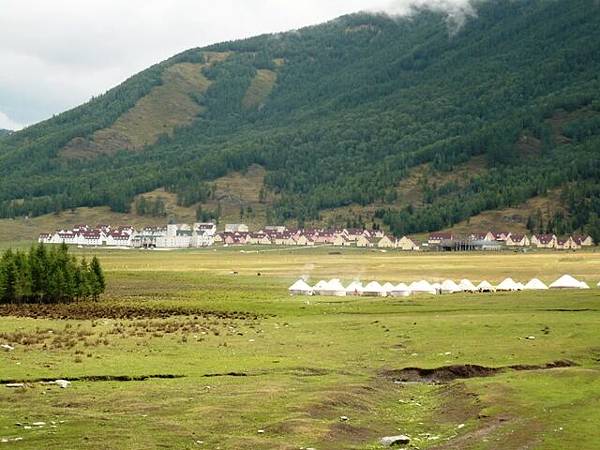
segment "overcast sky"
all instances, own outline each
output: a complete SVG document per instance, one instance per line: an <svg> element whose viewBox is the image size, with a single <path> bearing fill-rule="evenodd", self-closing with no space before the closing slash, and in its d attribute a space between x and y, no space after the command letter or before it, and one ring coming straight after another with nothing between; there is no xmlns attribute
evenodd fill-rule
<svg viewBox="0 0 600 450"><path fill-rule="evenodd" d="M290 30L332 19L344 14L365 10L404 14L410 10L409 4L428 4L453 11L461 11L469 0L0 0L0 128L18 129L78 105L118 84L133 74L186 49L265 33Z"/></svg>

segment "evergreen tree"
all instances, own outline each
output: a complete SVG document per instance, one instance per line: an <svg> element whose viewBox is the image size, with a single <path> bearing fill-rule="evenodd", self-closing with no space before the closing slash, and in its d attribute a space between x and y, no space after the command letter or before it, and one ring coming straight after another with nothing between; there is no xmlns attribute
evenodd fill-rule
<svg viewBox="0 0 600 450"><path fill-rule="evenodd" d="M591 236L593 240L596 245L600 245L600 219L597 213L591 213L587 224L585 228L585 232Z"/></svg>
<svg viewBox="0 0 600 450"><path fill-rule="evenodd" d="M80 289L80 293L81 297L86 298L90 297L92 294L92 278L90 275L90 270L89 265L85 257L83 257L80 263L81 282Z"/></svg>
<svg viewBox="0 0 600 450"><path fill-rule="evenodd" d="M98 299L99 295L104 291L106 287L104 274L99 261L95 255L91 261L90 265L90 269L92 282L92 294L94 299Z"/></svg>
<svg viewBox="0 0 600 450"><path fill-rule="evenodd" d="M16 267L14 263L14 256L11 250L9 248L2 256L0 276L0 293L3 303L11 303L15 301L16 297Z"/></svg>

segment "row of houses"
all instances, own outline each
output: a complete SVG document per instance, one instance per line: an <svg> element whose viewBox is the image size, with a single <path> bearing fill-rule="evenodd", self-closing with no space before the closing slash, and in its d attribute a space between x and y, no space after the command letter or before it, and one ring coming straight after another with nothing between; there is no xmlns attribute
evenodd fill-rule
<svg viewBox="0 0 600 450"><path fill-rule="evenodd" d="M227 245L264 245L287 246L305 246L328 245L336 247L349 247L391 249L397 249L405 251L418 251L427 249L436 250L480 250L487 251L530 247L563 250L575 250L594 245L593 239L589 236L577 236L559 237L553 234L529 235L507 232L498 232L472 233L467 236L458 236L452 233L434 233L430 234L427 241L421 242L409 236L398 238L386 234L381 230L349 229L288 229L284 227L268 227L256 232L250 232L247 227L228 226L225 232L219 233L215 236L215 243Z"/></svg>
<svg viewBox="0 0 600 450"><path fill-rule="evenodd" d="M58 230L53 233L41 233L37 242L49 244L62 244L82 246L105 247L148 248L198 248L212 246L216 232L216 225L212 223L195 223L191 224L170 224L165 227L147 227L141 230L137 230L130 226L121 226L113 228L109 225L99 225L95 227L84 225L78 225L69 230Z"/></svg>
<svg viewBox="0 0 600 450"><path fill-rule="evenodd" d="M195 223L193 224L172 224L162 227L148 227L138 230L130 226L112 227L108 225L100 225L93 227L78 225L69 230L59 230L54 233L44 233L40 235L39 242L54 244L65 243L69 245L144 248L198 248L211 246L216 243L229 246L240 245L309 246L327 245L337 247L348 247L390 249L397 249L405 251L436 250L501 250L505 248L531 247L564 250L575 250L595 245L590 236L577 236L559 237L553 234L527 235L508 232L498 232L472 233L463 237L450 233L431 233L426 241L422 243L409 236L398 238L388 235L381 230L354 229L350 228L338 229L313 228L307 229L289 229L284 226L269 226L252 233L246 224L225 224L225 231L218 233L216 225L212 223Z"/></svg>
<svg viewBox="0 0 600 450"><path fill-rule="evenodd" d="M508 232L494 232L490 231L486 233L473 233L464 238L451 233L431 233L426 246L449 249L457 246L457 243L464 243L468 246L471 243L476 243L481 246L485 247L487 246L496 249L500 249L504 247L517 248L525 248L529 247L545 249L568 250L577 250L586 247L590 247L595 244L591 236L587 235L579 235L560 237L554 234L535 234L530 237L524 234L520 234Z"/></svg>
<svg viewBox="0 0 600 450"><path fill-rule="evenodd" d="M385 249L420 250L420 243L408 237L397 239L384 233L380 230L350 229L288 229L284 227L268 227L257 232L239 231L226 231L215 235L215 243L227 245L265 245L288 246L307 246L328 245L337 247L381 248Z"/></svg>
<svg viewBox="0 0 600 450"><path fill-rule="evenodd" d="M69 230L64 229L58 230L53 233L41 233L37 241L48 244L62 244L84 246L100 246L123 247L130 247L136 230L130 226L122 226L114 228L109 225L98 225L94 228L87 225L77 225Z"/></svg>

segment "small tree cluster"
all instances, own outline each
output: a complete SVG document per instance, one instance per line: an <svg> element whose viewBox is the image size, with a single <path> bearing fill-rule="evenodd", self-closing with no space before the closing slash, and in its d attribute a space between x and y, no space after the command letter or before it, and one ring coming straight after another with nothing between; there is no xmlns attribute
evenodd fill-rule
<svg viewBox="0 0 600 450"><path fill-rule="evenodd" d="M63 245L49 249L42 244L33 247L27 252L7 250L2 256L0 263L0 303L42 303L46 304L70 302L80 300L98 299L105 289L105 279L99 260L94 256L90 263L84 258L78 261L75 257L69 255L67 246Z"/></svg>
<svg viewBox="0 0 600 450"><path fill-rule="evenodd" d="M136 200L135 205L135 210L137 214L142 216L161 217L165 217L167 214L165 201L162 197L158 197L155 199L149 199L143 196Z"/></svg>

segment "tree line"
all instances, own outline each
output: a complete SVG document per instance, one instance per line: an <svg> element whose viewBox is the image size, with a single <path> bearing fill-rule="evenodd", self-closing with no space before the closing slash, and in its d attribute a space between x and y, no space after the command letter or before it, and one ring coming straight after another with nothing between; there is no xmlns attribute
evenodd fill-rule
<svg viewBox="0 0 600 450"><path fill-rule="evenodd" d="M79 259L68 254L68 247L64 244L49 248L40 243L34 246L28 251L14 251L10 249L4 252L0 261L0 303L6 304L25 303L37 303L46 304L65 303L82 300L97 300L104 291L106 286L103 270L98 259L94 256L88 264L86 258Z"/></svg>

